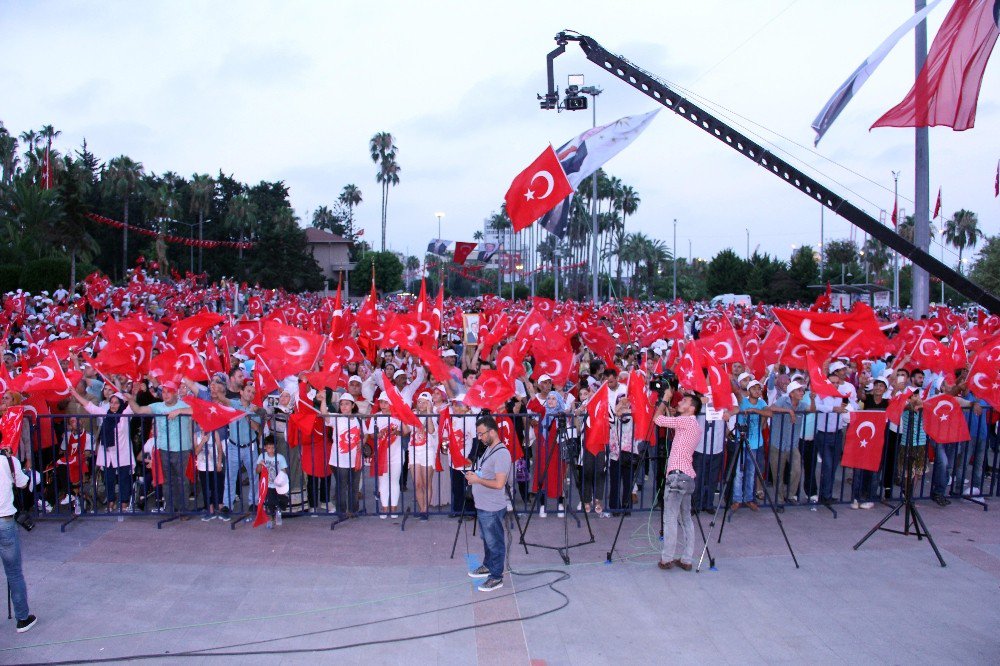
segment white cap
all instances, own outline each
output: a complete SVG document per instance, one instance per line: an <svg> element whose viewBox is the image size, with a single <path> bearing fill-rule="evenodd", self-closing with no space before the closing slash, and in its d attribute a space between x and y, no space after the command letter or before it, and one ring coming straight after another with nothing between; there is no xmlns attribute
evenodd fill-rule
<svg viewBox="0 0 1000 666"><path fill-rule="evenodd" d="M361 377L357 375L351 375L349 378L348 383L355 382L363 384L363 381Z"/></svg>
<svg viewBox="0 0 1000 666"><path fill-rule="evenodd" d="M762 387L761 383L757 380L753 380L748 383L747 388L748 391L754 387Z"/></svg>
<svg viewBox="0 0 1000 666"><path fill-rule="evenodd" d="M835 361L830 364L828 372L834 372L843 369L847 367L843 362L839 361Z"/></svg>
<svg viewBox="0 0 1000 666"><path fill-rule="evenodd" d="M753 379L753 376L748 372L743 372L738 376L737 380L738 384L746 379Z"/></svg>
<svg viewBox="0 0 1000 666"><path fill-rule="evenodd" d="M456 357L457 356L456 352L452 349L447 349L442 352L442 358L452 357Z"/></svg>
<svg viewBox="0 0 1000 666"><path fill-rule="evenodd" d="M428 391L424 391L417 395L417 400L421 400L425 399L426 400L431 401L432 399L431 393L427 392Z"/></svg>
<svg viewBox="0 0 1000 666"><path fill-rule="evenodd" d="M538 379L538 383L542 382L547 381L551 382L552 380L550 376L546 374L542 374Z"/></svg>
<svg viewBox="0 0 1000 666"><path fill-rule="evenodd" d="M407 373L403 370L398 370L393 374L393 379L398 378L396 377L402 376L406 377Z"/></svg>
<svg viewBox="0 0 1000 666"><path fill-rule="evenodd" d="M804 389L805 385L797 381L791 381L788 385L786 391L788 394L795 390L800 389Z"/></svg>
<svg viewBox="0 0 1000 666"><path fill-rule="evenodd" d="M339 401L348 401L356 404L355 398L349 392L345 392L340 395Z"/></svg>
<svg viewBox="0 0 1000 666"><path fill-rule="evenodd" d="M466 393L460 393L456 395L453 397L452 402L463 402L466 397Z"/></svg>

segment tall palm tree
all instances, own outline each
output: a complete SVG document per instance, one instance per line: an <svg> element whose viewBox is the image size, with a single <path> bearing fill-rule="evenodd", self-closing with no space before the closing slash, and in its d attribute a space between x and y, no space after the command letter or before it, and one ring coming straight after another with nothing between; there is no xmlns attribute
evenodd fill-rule
<svg viewBox="0 0 1000 666"><path fill-rule="evenodd" d="M311 226L318 229L322 229L331 232L338 228L339 219L335 213L327 206L323 205L318 208L313 212Z"/></svg>
<svg viewBox="0 0 1000 666"><path fill-rule="evenodd" d="M869 237L862 247L862 254L873 274L878 275L888 266L890 259L890 254L887 247L873 237Z"/></svg>
<svg viewBox="0 0 1000 666"><path fill-rule="evenodd" d="M2 176L0 183L5 184L11 183L19 161L17 152L18 146L17 138L10 134L0 121L0 173Z"/></svg>
<svg viewBox="0 0 1000 666"><path fill-rule="evenodd" d="M170 221L177 217L177 194L172 184L175 174L167 171L150 190L147 195L151 208L151 213L157 224L157 232L155 248L161 276L169 276L169 267L166 250L166 232Z"/></svg>
<svg viewBox="0 0 1000 666"><path fill-rule="evenodd" d="M51 148L53 139L61 135L61 131L56 131L52 125L44 125L41 129L39 134L41 139L44 139L46 144L46 150L51 153Z"/></svg>
<svg viewBox="0 0 1000 666"><path fill-rule="evenodd" d="M362 202L362 194L360 189L354 184L349 184L344 186L338 198L339 202L348 208L347 230L349 239L354 241L353 213L353 209Z"/></svg>
<svg viewBox="0 0 1000 666"><path fill-rule="evenodd" d="M257 222L258 212L255 205L246 194L239 194L231 199L226 213L225 222L227 227L238 230L240 242L244 240L244 230L249 238ZM243 250L242 245L239 249L239 258L243 259Z"/></svg>
<svg viewBox="0 0 1000 666"><path fill-rule="evenodd" d="M381 240L381 252L386 250L387 202L389 188L399 183L399 174L401 170L396 160L397 150L394 137L389 132L378 132L370 140L370 152L373 162L378 165L376 180L381 185L382 193L381 228L382 235Z"/></svg>
<svg viewBox="0 0 1000 666"><path fill-rule="evenodd" d="M963 251L966 247L975 248L979 240L985 235L978 227L978 216L973 212L962 209L954 213L951 219L946 221L944 227L944 241L955 247L959 250L959 272L962 273L962 259Z"/></svg>
<svg viewBox="0 0 1000 666"><path fill-rule="evenodd" d="M32 158L39 142L41 140L41 136L33 130L28 130L20 133L20 139L23 145L25 152L26 161Z"/></svg>
<svg viewBox="0 0 1000 666"><path fill-rule="evenodd" d="M203 239L203 225L206 213L210 210L215 194L215 181L210 175L194 173L190 185L190 203L191 211L198 214L199 247L198 252L198 274L202 272L203 249L200 244Z"/></svg>
<svg viewBox="0 0 1000 666"><path fill-rule="evenodd" d="M128 271L128 241L130 196L135 190L144 174L143 165L124 155L121 155L110 160L102 176L102 185L112 193L120 196L124 199L123 218L123 246L122 263L123 277Z"/></svg>

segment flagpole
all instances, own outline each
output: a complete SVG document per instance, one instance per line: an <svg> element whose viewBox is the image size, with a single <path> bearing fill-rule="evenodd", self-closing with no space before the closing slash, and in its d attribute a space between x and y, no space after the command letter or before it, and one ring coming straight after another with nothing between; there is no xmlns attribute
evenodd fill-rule
<svg viewBox="0 0 1000 666"><path fill-rule="evenodd" d="M915 187L914 228L913 241L914 245L925 252L929 250L929 133L927 126L915 127ZM915 320L927 314L929 299L929 272L913 263L912 268L912 289L911 306ZM915 73L918 78L924 66L927 55L927 20L922 20L915 29ZM919 84L916 89L917 107L926 104L925 93ZM926 7L926 0L915 0L914 5L917 13Z"/></svg>
<svg viewBox="0 0 1000 666"><path fill-rule="evenodd" d="M894 304L894 308L899 309L900 305L899 300L899 257L898 252L893 251L893 270L894 280L893 284ZM894 209L897 215L897 221L894 225L898 231L898 179L901 172L892 171L894 182Z"/></svg>

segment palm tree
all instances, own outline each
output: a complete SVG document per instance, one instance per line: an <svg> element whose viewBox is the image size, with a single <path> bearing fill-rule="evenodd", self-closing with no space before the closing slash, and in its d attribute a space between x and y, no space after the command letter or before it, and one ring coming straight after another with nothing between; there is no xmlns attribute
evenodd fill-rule
<svg viewBox="0 0 1000 666"><path fill-rule="evenodd" d="M340 220L334 212L328 207L324 205L318 208L313 212L311 224L312 228L322 229L333 233L339 226Z"/></svg>
<svg viewBox="0 0 1000 666"><path fill-rule="evenodd" d="M7 184L11 184L19 159L17 152L18 144L17 138L10 134L0 121L0 172L2 176L0 183Z"/></svg>
<svg viewBox="0 0 1000 666"><path fill-rule="evenodd" d="M121 155L110 160L106 169L102 176L102 184L112 193L120 196L124 199L123 220L123 250L122 263L123 277L128 271L128 245L129 211L130 196L137 186L144 174L143 165L124 155Z"/></svg>
<svg viewBox="0 0 1000 666"><path fill-rule="evenodd" d="M348 238L353 241L354 239L353 214L353 208L362 202L362 194L360 189L354 184L349 184L344 186L338 198L339 202L348 208L348 217L347 222Z"/></svg>
<svg viewBox="0 0 1000 666"><path fill-rule="evenodd" d="M408 275L411 279L407 281L407 287L408 291L412 291L412 278L420 268L421 264L419 258L412 255L406 258L405 266Z"/></svg>
<svg viewBox="0 0 1000 666"><path fill-rule="evenodd" d="M40 131L40 139L44 139L46 143L46 151L51 153L51 147L53 139L61 135L61 131L56 131L52 125L44 125Z"/></svg>
<svg viewBox="0 0 1000 666"><path fill-rule="evenodd" d="M890 254L886 246L874 238L870 236L862 247L862 254L873 274L878 275L888 266L890 259Z"/></svg>
<svg viewBox="0 0 1000 666"><path fill-rule="evenodd" d="M225 219L226 226L232 228L239 230L239 239L242 243L244 239L244 230L247 230L247 236L251 236L252 230L256 226L258 212L255 205L246 194L239 194L230 200ZM243 249L241 245L239 249L239 258L243 259Z"/></svg>
<svg viewBox="0 0 1000 666"><path fill-rule="evenodd" d="M203 239L203 225L206 212L210 210L215 194L215 181L210 175L194 173L190 185L190 203L191 211L198 214L199 247L198 252L198 274L202 272L203 249L200 244Z"/></svg>
<svg viewBox="0 0 1000 666"><path fill-rule="evenodd" d="M626 291L627 295L631 295L631 287L634 280L636 269L641 261L642 246L645 239L644 235L640 233L628 234L623 238L618 252L620 260L626 264L626 268L631 267L629 283Z"/></svg>
<svg viewBox="0 0 1000 666"><path fill-rule="evenodd" d="M173 184L176 175L171 172L166 172L150 190L147 194L151 207L151 213L157 224L157 232L155 248L161 276L169 276L169 268L166 250L166 242L165 237L169 222L177 217L177 196Z"/></svg>
<svg viewBox="0 0 1000 666"><path fill-rule="evenodd" d="M31 159L40 140L41 136L33 130L28 130L21 133L20 138L25 150L26 161Z"/></svg>
<svg viewBox="0 0 1000 666"><path fill-rule="evenodd" d="M381 184L382 192L381 229L382 233L381 242L381 251L384 252L386 248L387 202L389 187L399 183L399 173L401 169L396 161L397 148L394 137L389 132L378 132L370 139L370 152L373 162L378 165L378 171L376 175L376 181Z"/></svg>
<svg viewBox="0 0 1000 666"><path fill-rule="evenodd" d="M959 272L962 273L962 257L963 251L966 247L975 248L980 238L984 236L983 232L978 228L978 216L973 212L962 209L954 213L951 219L947 220L944 227L944 240L959 250Z"/></svg>

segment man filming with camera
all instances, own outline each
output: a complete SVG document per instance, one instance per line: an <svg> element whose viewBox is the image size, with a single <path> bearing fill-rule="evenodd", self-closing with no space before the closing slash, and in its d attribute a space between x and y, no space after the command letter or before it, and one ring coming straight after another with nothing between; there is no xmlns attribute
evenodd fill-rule
<svg viewBox="0 0 1000 666"><path fill-rule="evenodd" d="M0 553L15 614L17 633L24 633L33 627L37 620L35 616L30 614L27 598L27 590L21 564L21 554L18 530L19 526L15 519L17 511L14 502L14 488L25 488L30 480L21 469L20 461L11 454L10 448L0 441Z"/></svg>
<svg viewBox="0 0 1000 666"><path fill-rule="evenodd" d="M479 418L476 423L476 435L486 448L476 460L473 471L465 472L466 479L471 487L484 546L484 565L469 573L469 577L486 579L477 589L486 592L501 588L505 556L503 521L507 506L505 486L511 467L511 457L509 451L500 439L497 423L494 417L487 415Z"/></svg>
<svg viewBox="0 0 1000 666"><path fill-rule="evenodd" d="M691 511L691 499L695 486L696 474L693 465L693 455L702 439L702 428L697 419L702 406L701 399L693 394L685 395L674 409L669 406L673 391L667 387L658 405L654 422L658 426L674 430L674 436L666 466L665 497L663 519L663 548L658 567L665 570L678 567L686 571L691 571L694 549L693 526ZM682 534L678 540L678 523Z"/></svg>

